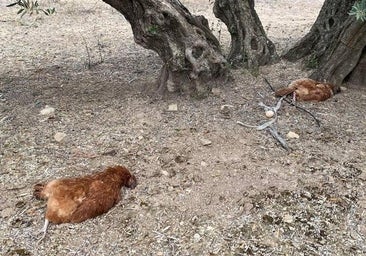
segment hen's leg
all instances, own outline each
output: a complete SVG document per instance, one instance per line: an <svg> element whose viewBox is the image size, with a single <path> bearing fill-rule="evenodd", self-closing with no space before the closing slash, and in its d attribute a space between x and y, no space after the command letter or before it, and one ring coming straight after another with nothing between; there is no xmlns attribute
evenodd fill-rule
<svg viewBox="0 0 366 256"><path fill-rule="evenodd" d="M41 238L39 239L37 243L40 243L45 237L47 233L47 229L49 224L49 220L46 218L45 217L45 222L43 227L41 231L41 233L43 233Z"/></svg>

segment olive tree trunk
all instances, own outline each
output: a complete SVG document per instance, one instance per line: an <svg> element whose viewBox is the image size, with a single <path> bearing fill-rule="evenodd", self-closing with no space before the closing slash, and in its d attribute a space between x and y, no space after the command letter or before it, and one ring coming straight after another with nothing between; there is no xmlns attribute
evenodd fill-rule
<svg viewBox="0 0 366 256"><path fill-rule="evenodd" d="M348 82L351 84L359 86L366 86L366 47L365 47L358 63L349 76L349 78Z"/></svg>
<svg viewBox="0 0 366 256"><path fill-rule="evenodd" d="M345 21L339 37L330 42L322 60L319 64L319 66L311 76L313 79L320 80L325 80L338 86L339 87L348 78L350 82L356 85L366 86L365 82L366 78L366 71L365 67L366 57L366 22L357 21L354 16L349 16L347 20Z"/></svg>
<svg viewBox="0 0 366 256"><path fill-rule="evenodd" d="M345 21L349 16L348 14L356 0L326 0L323 5L315 22L308 33L290 49L284 54L284 58L290 61L295 61L307 56L310 60L308 61L321 62L324 55L329 46L329 43L338 38L342 30Z"/></svg>
<svg viewBox="0 0 366 256"><path fill-rule="evenodd" d="M268 64L277 59L277 56L274 44L268 39L266 35L260 20L254 8L254 0L215 0L214 9L215 16L225 23L231 36L231 45L230 52L227 59L228 59L229 63L235 66L244 65L250 68L255 68L259 66Z"/></svg>
<svg viewBox="0 0 366 256"><path fill-rule="evenodd" d="M164 63L158 81L158 90L162 92L167 90L171 92L178 91L183 91L194 92L200 94L204 94L209 91L213 84L226 77L228 71L226 61L221 52L218 40L213 35L209 28L207 20L202 16L194 16L181 4L179 0L102 0L124 15L124 16L131 25L133 31L135 42L146 48L157 52Z"/></svg>

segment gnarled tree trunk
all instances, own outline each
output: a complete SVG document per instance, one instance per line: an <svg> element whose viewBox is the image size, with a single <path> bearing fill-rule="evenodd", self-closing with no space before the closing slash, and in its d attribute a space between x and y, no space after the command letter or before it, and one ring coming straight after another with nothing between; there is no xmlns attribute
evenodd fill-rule
<svg viewBox="0 0 366 256"><path fill-rule="evenodd" d="M326 0L323 5L321 10L315 22L308 33L289 50L283 57L288 60L295 61L308 56L314 61L321 62L324 55L329 46L329 43L338 38L342 30L345 21L349 16L348 14L352 6L356 0Z"/></svg>
<svg viewBox="0 0 366 256"><path fill-rule="evenodd" d="M202 16L194 16L181 4L179 0L103 0L124 15L131 25L136 43L137 43L148 49L154 50L164 62L158 82L158 87L161 92L167 89L172 92L181 90L198 93L200 95L205 94L215 82L220 81L219 78L224 78L228 72L226 65L226 61L221 52L218 40L214 37L209 28L207 20Z"/></svg>
<svg viewBox="0 0 366 256"><path fill-rule="evenodd" d="M350 73L348 81L351 84L359 86L366 86L366 47L365 47L358 63L351 73Z"/></svg>
<svg viewBox="0 0 366 256"><path fill-rule="evenodd" d="M351 79L353 84L365 86L365 80L366 76L365 72L366 46L366 22L357 21L354 16L349 16L347 20L344 23L343 28L339 37L330 42L329 46L318 68L311 76L313 79L320 80L325 80L338 86L339 87L344 82L347 77Z"/></svg>
<svg viewBox="0 0 366 256"><path fill-rule="evenodd" d="M227 59L233 66L241 65L245 65L250 68L255 68L261 65L265 65L270 63L277 59L277 56L274 45L267 37L260 20L254 8L254 0L215 0L214 9L215 16L224 22L228 28L228 30L231 35L231 48Z"/></svg>

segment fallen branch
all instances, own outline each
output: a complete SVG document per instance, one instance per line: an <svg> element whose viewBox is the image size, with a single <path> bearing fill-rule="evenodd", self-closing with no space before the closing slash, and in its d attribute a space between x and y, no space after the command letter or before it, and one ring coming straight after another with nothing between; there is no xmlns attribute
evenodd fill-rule
<svg viewBox="0 0 366 256"><path fill-rule="evenodd" d="M282 103L282 100L287 96L284 96L280 98L280 99L275 106L275 107L268 106L266 105L262 102L259 103L259 106L263 107L266 111L270 110L274 112L274 118L273 118L269 121L257 126L250 125L237 121L237 125L238 124L242 126L250 128L254 128L257 130L263 130L268 129L271 134L280 144L284 149L289 150L289 147L288 147L285 139L280 136L274 124L277 122L278 118L277 112L280 108Z"/></svg>
<svg viewBox="0 0 366 256"><path fill-rule="evenodd" d="M311 116L315 121L318 127L319 126L320 128L320 120L316 118L314 114L311 113L311 112L304 108L297 105L292 101L291 101L286 98L284 98L285 101L291 105L296 107L296 108L301 110L305 112ZM275 90L268 80L264 77L263 76L264 80L271 89L274 93L275 91Z"/></svg>
<svg viewBox="0 0 366 256"><path fill-rule="evenodd" d="M268 129L271 134L281 145L284 149L289 150L289 147L287 145L286 140L281 137L277 131L273 126L267 127L270 129Z"/></svg>

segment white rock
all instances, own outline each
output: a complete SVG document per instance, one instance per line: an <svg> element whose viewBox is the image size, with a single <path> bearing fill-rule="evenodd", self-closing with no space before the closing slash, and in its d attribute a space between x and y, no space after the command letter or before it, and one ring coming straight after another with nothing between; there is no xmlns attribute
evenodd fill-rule
<svg viewBox="0 0 366 256"><path fill-rule="evenodd" d="M221 91L219 88L212 88L211 92L212 92L213 95L218 97L219 96L220 96L222 92Z"/></svg>
<svg viewBox="0 0 366 256"><path fill-rule="evenodd" d="M195 243L198 243L201 239L201 238L200 234L196 233L195 235L194 233L193 239Z"/></svg>
<svg viewBox="0 0 366 256"><path fill-rule="evenodd" d="M299 139L300 136L296 133L291 131L289 133L288 131L287 138L292 139Z"/></svg>
<svg viewBox="0 0 366 256"><path fill-rule="evenodd" d="M178 107L177 104L170 104L168 107L168 111L172 111L173 112L178 111Z"/></svg>
<svg viewBox="0 0 366 256"><path fill-rule="evenodd" d="M265 113L266 117L269 118L273 117L274 115L274 111L270 110L267 110Z"/></svg>
<svg viewBox="0 0 366 256"><path fill-rule="evenodd" d="M168 172L164 170L163 171L162 169L161 174L165 176L169 176L169 172Z"/></svg>
<svg viewBox="0 0 366 256"><path fill-rule="evenodd" d="M283 221L286 223L293 223L294 219L292 215L288 214L285 214L283 217Z"/></svg>
<svg viewBox="0 0 366 256"><path fill-rule="evenodd" d="M212 141L211 141L207 139L202 139L200 140L203 146L207 146L212 144Z"/></svg>
<svg viewBox="0 0 366 256"><path fill-rule="evenodd" d="M55 112L55 108L51 107L47 105L46 104L45 108L40 111L40 115L53 115Z"/></svg>
<svg viewBox="0 0 366 256"><path fill-rule="evenodd" d="M207 167L208 165L205 161L201 161L201 166L203 167Z"/></svg>
<svg viewBox="0 0 366 256"><path fill-rule="evenodd" d="M61 132L57 132L54 136L55 141L60 142L67 136L66 134Z"/></svg>

